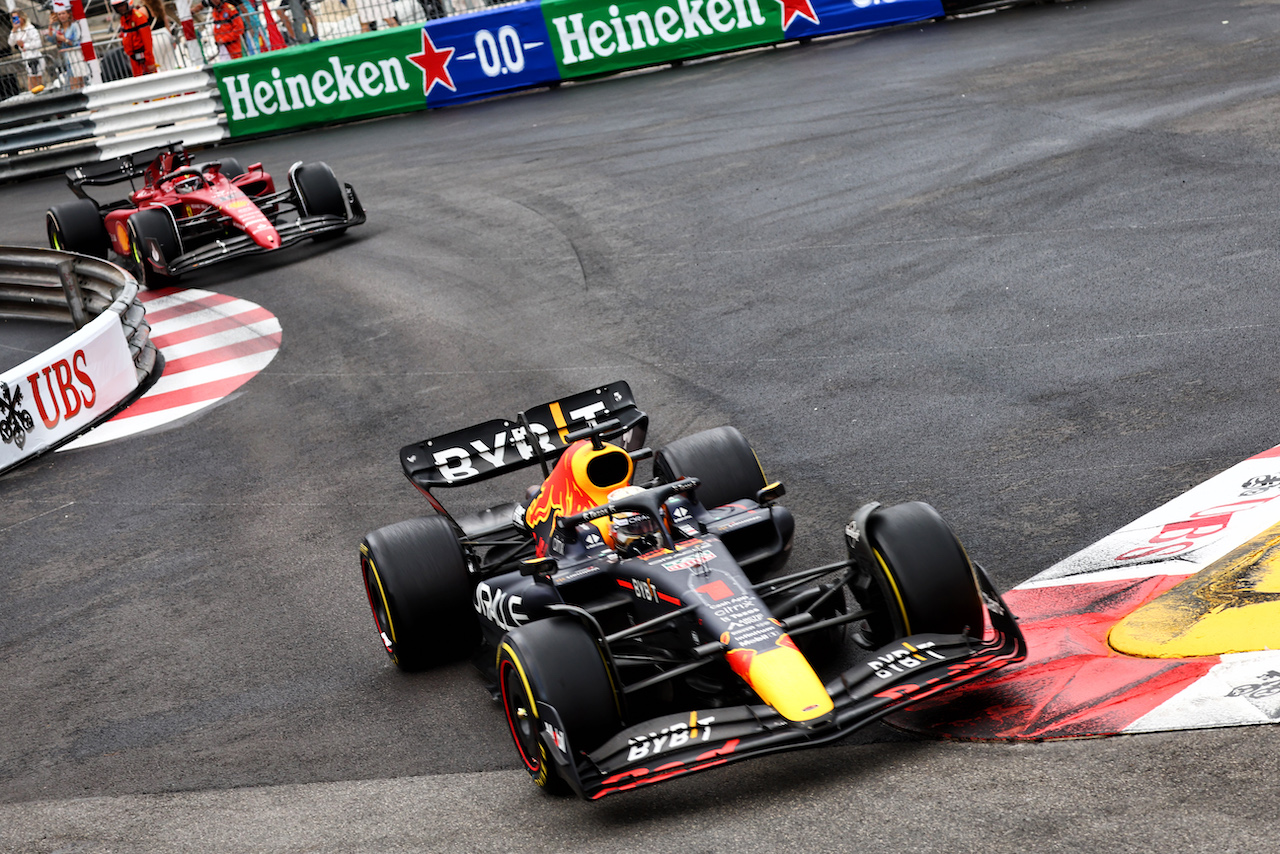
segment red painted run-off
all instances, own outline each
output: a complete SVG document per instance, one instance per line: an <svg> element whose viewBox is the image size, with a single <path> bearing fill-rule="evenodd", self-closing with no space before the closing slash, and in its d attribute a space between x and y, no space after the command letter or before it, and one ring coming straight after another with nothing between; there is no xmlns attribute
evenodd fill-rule
<svg viewBox="0 0 1280 854"><path fill-rule="evenodd" d="M1125 656L1110 649L1106 637L1117 621L1187 578L1162 575L1139 579L1014 590L1005 595L1005 601L1018 617L1028 643L1028 658L981 680L915 705L891 717L888 722L905 729L959 738L986 739L1037 739L1116 734L1206 674L1220 660L1216 657L1188 659L1150 659Z"/></svg>
<svg viewBox="0 0 1280 854"><path fill-rule="evenodd" d="M140 293L152 334L152 341L165 357L164 369L154 386L126 409L66 447L70 449L100 443L162 428L217 404L241 388L269 364L281 346L282 334L278 320L267 310L247 300L196 289L164 289Z"/></svg>

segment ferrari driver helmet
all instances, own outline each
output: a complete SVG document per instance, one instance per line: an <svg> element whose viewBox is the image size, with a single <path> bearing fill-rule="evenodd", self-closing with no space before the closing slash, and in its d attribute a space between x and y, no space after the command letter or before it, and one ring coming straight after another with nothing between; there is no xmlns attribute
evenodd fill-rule
<svg viewBox="0 0 1280 854"><path fill-rule="evenodd" d="M199 175L191 174L181 175L175 182L174 185L176 191L183 194L195 192L202 188L203 183Z"/></svg>
<svg viewBox="0 0 1280 854"><path fill-rule="evenodd" d="M620 551L638 553L656 548L659 542L657 520L648 514L628 511L612 515L610 522L615 548ZM643 488L636 486L625 486L610 493L608 497L610 502L644 492Z"/></svg>

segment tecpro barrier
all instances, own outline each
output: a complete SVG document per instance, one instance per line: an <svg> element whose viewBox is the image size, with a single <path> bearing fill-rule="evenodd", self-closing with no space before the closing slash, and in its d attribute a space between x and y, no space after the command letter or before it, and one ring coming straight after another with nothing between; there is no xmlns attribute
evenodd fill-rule
<svg viewBox="0 0 1280 854"><path fill-rule="evenodd" d="M540 0L433 20L418 28L400 28L227 62L214 66L231 136L259 134L472 101L516 90L799 39L938 18L945 14L938 0L588 0Z"/></svg>
<svg viewBox="0 0 1280 854"><path fill-rule="evenodd" d="M131 275L114 264L86 256L40 249L0 246L0 316L42 320L69 321L76 330L55 347L0 375L0 473L67 441L109 417L147 381L156 368L157 356L141 304L137 300L138 285Z"/></svg>

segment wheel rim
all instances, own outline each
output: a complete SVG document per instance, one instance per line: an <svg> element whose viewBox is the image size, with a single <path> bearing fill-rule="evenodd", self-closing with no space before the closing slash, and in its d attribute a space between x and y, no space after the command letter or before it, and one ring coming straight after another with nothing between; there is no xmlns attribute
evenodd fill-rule
<svg viewBox="0 0 1280 854"><path fill-rule="evenodd" d="M364 581L375 623L388 654L395 658L394 645L395 635L383 589L375 568L369 558L362 558Z"/></svg>
<svg viewBox="0 0 1280 854"><path fill-rule="evenodd" d="M501 664L500 680L503 702L512 736L525 767L530 774L537 775L541 768L536 711L525 687L523 678L511 660L505 658Z"/></svg>
<svg viewBox="0 0 1280 854"><path fill-rule="evenodd" d="M144 276L148 272L140 251L137 232L132 228L128 229L129 234L130 248L134 261L139 267L141 272Z"/></svg>

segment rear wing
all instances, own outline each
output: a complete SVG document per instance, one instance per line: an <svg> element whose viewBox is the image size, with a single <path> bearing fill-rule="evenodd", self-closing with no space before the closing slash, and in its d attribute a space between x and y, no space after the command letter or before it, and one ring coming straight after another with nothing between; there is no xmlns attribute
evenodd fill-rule
<svg viewBox="0 0 1280 854"><path fill-rule="evenodd" d="M65 174L68 185L78 197L92 200L84 191L84 186L106 186L129 181L132 189L137 189L132 182L145 176L147 170L161 153L168 151L173 152L176 159L189 160L181 142L171 142L165 145L123 155L103 161L77 166L67 170Z"/></svg>
<svg viewBox="0 0 1280 854"><path fill-rule="evenodd" d="M524 410L511 420L495 419L403 447L400 452L403 470L414 485L425 492L434 487L452 487L477 482L539 464L545 468L558 459L573 441L588 432L604 439L620 438L619 445L629 452L643 447L649 417L637 408L628 383L619 381Z"/></svg>

